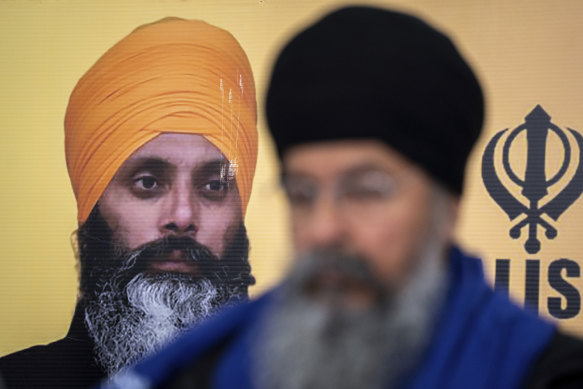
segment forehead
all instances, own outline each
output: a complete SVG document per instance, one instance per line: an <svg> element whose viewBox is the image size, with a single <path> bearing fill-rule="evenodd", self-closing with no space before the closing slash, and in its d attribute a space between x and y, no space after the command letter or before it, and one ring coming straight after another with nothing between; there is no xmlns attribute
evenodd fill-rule
<svg viewBox="0 0 583 389"><path fill-rule="evenodd" d="M283 160L284 174L301 174L323 179L327 177L339 175L355 169L370 168L382 169L395 174L412 168L413 164L400 154L380 141L370 140L344 140L340 141L321 142L295 146L285 153Z"/></svg>
<svg viewBox="0 0 583 389"><path fill-rule="evenodd" d="M151 159L159 159L178 166L189 166L213 160L225 159L220 150L201 135L191 134L165 133L167 134L162 134L151 140L137 150L128 160L124 162L124 166L146 158Z"/></svg>

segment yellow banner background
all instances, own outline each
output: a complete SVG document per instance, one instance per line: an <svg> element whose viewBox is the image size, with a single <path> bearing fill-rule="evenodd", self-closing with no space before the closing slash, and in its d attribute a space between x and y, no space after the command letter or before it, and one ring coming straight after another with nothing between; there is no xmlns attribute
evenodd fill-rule
<svg viewBox="0 0 583 389"><path fill-rule="evenodd" d="M260 142L259 164L247 217L247 224L252 245L251 260L258 283L251 292L256 295L277 281L287 266L290 253L285 205L277 181L277 164L271 142L266 134L263 112L263 97L273 57L283 42L296 30L328 10L345 2L329 0L182 0L113 0L91 1L61 0L0 0L0 160L2 189L0 193L1 236L0 259L0 356L36 344L46 343L65 336L76 300L77 274L71 239L76 226L75 203L66 172L63 145L63 117L70 92L79 78L103 52L137 26L168 16L202 19L231 31L248 53L255 75L258 94ZM527 255L523 247L524 235L518 240L509 239L508 233L511 223L485 190L480 173L480 161L486 143L498 130L517 127L536 104L541 104L559 127L583 130L583 35L580 30L583 19L583 1L430 0L402 0L375 3L416 13L451 35L474 67L483 84L487 101L487 117L484 135L473 154L467 172L467 182L458 232L459 241L468 251L484 257L488 276L493 279L495 259L511 259L510 293L519 303L524 300L525 259L539 259L541 264L540 311L548 317L547 297L562 296L548 286L547 269L553 260L565 257L583 264L583 249L580 236L583 225L583 200L576 201L556 223L560 235L554 240L546 240L541 230L542 250L536 255ZM518 173L524 170L526 143L518 138L513 159ZM583 335L583 314L561 321L559 325ZM550 146L548 158L560 161L562 149ZM578 290L583 291L583 280L570 277L569 282ZM578 151L574 150L573 163L579 163Z"/></svg>

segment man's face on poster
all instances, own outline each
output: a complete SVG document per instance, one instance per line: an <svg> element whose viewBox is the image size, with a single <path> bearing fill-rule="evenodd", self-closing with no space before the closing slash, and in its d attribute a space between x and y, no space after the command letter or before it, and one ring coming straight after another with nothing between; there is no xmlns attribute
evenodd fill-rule
<svg viewBox="0 0 583 389"><path fill-rule="evenodd" d="M111 230L116 243L131 250L153 241L166 238L189 238L206 247L217 257L221 257L242 222L241 201L234 178L225 173L229 163L218 149L201 136L189 134L162 134L136 151L120 168L99 201L99 208L102 216ZM196 273L196 269L188 263L177 249L167 255L153 260L149 265L149 270L163 272Z"/></svg>
<svg viewBox="0 0 583 389"><path fill-rule="evenodd" d="M248 242L242 216L241 202L234 173L224 155L202 136L190 134L162 134L138 149L119 169L100 199L98 205L78 232L81 267L81 290L85 305L85 323L95 343L97 361L110 375L156 350L182 330L203 320L222 306L247 296L247 287L254 282L248 262Z"/></svg>

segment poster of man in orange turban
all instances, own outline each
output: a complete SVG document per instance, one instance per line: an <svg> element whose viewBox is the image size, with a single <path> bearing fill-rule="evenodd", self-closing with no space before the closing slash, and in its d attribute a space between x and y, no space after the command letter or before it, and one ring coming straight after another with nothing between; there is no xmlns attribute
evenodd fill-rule
<svg viewBox="0 0 583 389"><path fill-rule="evenodd" d="M256 165L258 145L255 88L250 64L241 46L228 31L199 20L166 18L137 28L107 51L79 80L70 97L65 116L65 149L67 166L77 205L79 227L76 234L80 271L79 297L70 329L65 338L44 346L36 346L1 358L0 367L7 387L78 388L87 387L147 355L188 327L200 322L223 306L248 297L248 288L254 281L248 260L249 246L244 220Z"/></svg>
<svg viewBox="0 0 583 389"><path fill-rule="evenodd" d="M249 262L256 283L248 288L251 300L279 282L293 254L289 211L280 181L279 163L264 114L265 94L276 55L292 35L330 11L347 3L343 0L114 0L106 1L44 0L0 0L0 183L0 357L59 339L79 339L69 329L73 315L80 323L91 320L92 328L129 338L137 333L92 319L123 316L119 307L96 302L89 316L76 303L91 296L91 284L100 287L115 302L114 292L101 279L136 249L144 249L131 270L164 278L166 272L186 277L203 262L190 266L181 257L182 240L164 249L142 247L167 235L189 235L223 261L239 245L243 224L250 243ZM374 0L372 4L416 15L450 36L482 82L486 107L483 133L468 159L455 241L482 260L488 283L570 333L583 334L583 289L581 233L583 226L583 195L571 203L559 220L541 216L558 234L547 237L541 223L532 223L513 238L509 232L526 217L525 213L514 221L491 195L482 177L482 161L485 155L511 198L529 206L520 186L529 159L541 161L536 171L554 183L540 206L570 190L573 174L583 166L580 148L571 139L570 164L566 164L567 149L556 133L582 132L583 66L582 2L575 0L518 2L447 0ZM121 350L137 351L144 345L125 346L110 336L115 358L93 358L93 341L77 343L80 351L66 361L32 348L36 356L18 376L33 379L35 370L60 368L64 378L84 361L101 375L107 373L96 364L123 358ZM544 152L530 153L526 133L518 131L528 114L539 104L562 131L550 131ZM392 88L379 89L376 81L361 85L365 90L403 100ZM524 249L529 235L539 238L541 250L532 255ZM0 370L0 389L10 373L4 358ZM337 90L345 90L349 73L335 78ZM247 270L238 267L239 282L251 282ZM209 267L211 285L224 272ZM126 274L110 286L133 285ZM318 115L322 129L330 125L330 115ZM561 180L551 180L564 166L569 166ZM298 121L297 110L290 110L289 122ZM497 144L493 155L485 153L490 143ZM152 332L163 337L165 325ZM109 252L108 260L93 261ZM318 98L306 92L306 101ZM305 130L304 121L293 127ZM135 293L125 300L138 301ZM505 142L513 132L515 142ZM154 311L166 311L162 303ZM512 180L507 169L520 179Z"/></svg>

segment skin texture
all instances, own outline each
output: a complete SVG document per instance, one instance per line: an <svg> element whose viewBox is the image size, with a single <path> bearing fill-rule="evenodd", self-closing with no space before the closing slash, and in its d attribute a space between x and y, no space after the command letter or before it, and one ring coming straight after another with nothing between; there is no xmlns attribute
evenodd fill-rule
<svg viewBox="0 0 583 389"><path fill-rule="evenodd" d="M407 279L421 253L421 249L427 241L435 219L435 183L419 168L383 143L372 140L324 142L295 146L286 153L283 163L284 185L290 202L293 242L298 254L323 248L336 248L359 255L366 260L381 281L394 288L399 288ZM446 215L443 225L438 228L444 248L451 241L458 207L458 198L444 191L445 201L439 203ZM344 189L351 188L380 188L378 192ZM323 283L333 282L334 274L321 278ZM311 191L300 188L317 188L315 196ZM356 290L354 297L359 296Z"/></svg>
<svg viewBox="0 0 583 389"><path fill-rule="evenodd" d="M190 134L162 134L137 150L120 168L99 201L99 209L104 219L112 230L114 239L131 250L152 241L169 236L190 237L211 250L218 258L224 254L226 243L230 241L242 220L241 203L236 183L221 178L221 167L228 163L222 153L202 136ZM159 271L189 272L188 267L180 257L180 253L176 251L169 257L152 265Z"/></svg>

